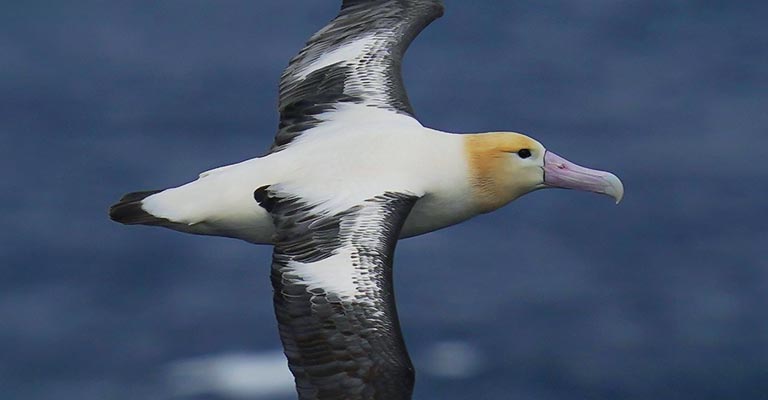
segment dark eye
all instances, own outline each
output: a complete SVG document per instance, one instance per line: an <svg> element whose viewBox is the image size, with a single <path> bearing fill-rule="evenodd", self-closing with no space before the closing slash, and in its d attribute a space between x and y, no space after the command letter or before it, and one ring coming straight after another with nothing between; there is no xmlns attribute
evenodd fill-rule
<svg viewBox="0 0 768 400"><path fill-rule="evenodd" d="M530 150L528 149L522 149L517 152L518 156L524 159L528 158L532 155Z"/></svg>

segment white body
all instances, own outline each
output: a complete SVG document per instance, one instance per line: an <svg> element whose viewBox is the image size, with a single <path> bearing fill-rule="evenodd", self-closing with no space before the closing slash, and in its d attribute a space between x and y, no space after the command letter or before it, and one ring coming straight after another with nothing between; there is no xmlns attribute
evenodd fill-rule
<svg viewBox="0 0 768 400"><path fill-rule="evenodd" d="M463 221L478 213L474 205L463 136L425 128L413 118L370 107L355 107L355 111L337 112L344 115L343 125L331 119L301 136L287 148L275 153L205 172L196 181L147 197L142 204L143 209L151 214L183 225L182 230L193 233L233 237L256 243L271 243L273 228L270 215L254 200L253 191L266 185L278 185L306 201L319 203L330 211L340 211L388 191L413 194L421 197L411 212L403 229L402 237L418 235ZM333 203L322 202L330 198Z"/></svg>

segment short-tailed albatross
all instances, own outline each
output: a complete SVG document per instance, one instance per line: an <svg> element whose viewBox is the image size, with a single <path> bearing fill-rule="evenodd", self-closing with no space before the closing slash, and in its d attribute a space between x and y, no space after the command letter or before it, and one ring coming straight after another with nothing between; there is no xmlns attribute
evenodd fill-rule
<svg viewBox="0 0 768 400"><path fill-rule="evenodd" d="M533 138L514 132L455 134L426 128L416 119L401 79L401 60L407 48L420 31L444 12L440 0L344 0L338 16L313 36L283 71L279 86L279 125L274 142L267 155L202 173L197 180L171 189L129 193L110 209L111 219L126 224L156 225L190 233L231 237L274 246L271 271L275 310L282 342L300 399L410 399L414 382L414 371L401 335L393 294L392 260L397 240L440 229L496 209L529 192L545 188L569 188L605 194L620 202L624 187L615 175L578 166L550 151Z"/></svg>

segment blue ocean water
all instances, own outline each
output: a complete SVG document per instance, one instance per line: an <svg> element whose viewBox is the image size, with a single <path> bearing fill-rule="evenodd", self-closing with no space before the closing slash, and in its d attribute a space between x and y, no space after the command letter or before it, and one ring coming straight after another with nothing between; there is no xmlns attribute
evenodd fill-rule
<svg viewBox="0 0 768 400"><path fill-rule="evenodd" d="M395 269L399 314L417 372L416 399L760 399L768 397L768 260L768 168L764 162L768 140L768 3L682 0L614 1L610 0L475 2L446 1L447 13L416 40L406 58L403 71L411 99L423 124L456 133L511 129L532 135L553 151L581 164L613 171L626 183L626 198L620 206L595 195L556 190L535 192L497 212L439 232L400 242ZM0 210L4 220L0 238L0 396L4 399L295 399L289 392L267 390L215 376L217 370L272 372L271 356L279 348L268 277L270 249L226 239L190 236L155 228L121 226L108 220L105 209L125 192L174 186L196 178L199 172L261 154L269 145L276 127L276 86L281 69L309 36L334 16L339 6L332 1L85 1L77 2L7 2L0 5ZM246 369L209 360L233 354L250 355L270 367ZM192 381L175 378L192 364L200 376Z"/></svg>

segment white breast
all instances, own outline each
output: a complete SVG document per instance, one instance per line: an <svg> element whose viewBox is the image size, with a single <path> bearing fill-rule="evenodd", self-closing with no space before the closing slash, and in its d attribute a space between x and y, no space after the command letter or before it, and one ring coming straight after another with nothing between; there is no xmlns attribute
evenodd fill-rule
<svg viewBox="0 0 768 400"><path fill-rule="evenodd" d="M473 215L469 199L470 191L463 142L460 136L425 128L408 116L394 120L390 111L368 108L352 117L346 112L343 125L333 123L333 118L301 136L285 149L270 155L206 172L197 181L146 198L143 208L154 215L187 225L190 232L234 237L257 243L270 243L273 229L269 215L253 199L253 190L266 185L279 185L283 191L292 193L308 202L320 204L330 212L339 212L388 191L406 193L423 196L415 206L404 227L403 236L413 236L463 221Z"/></svg>

